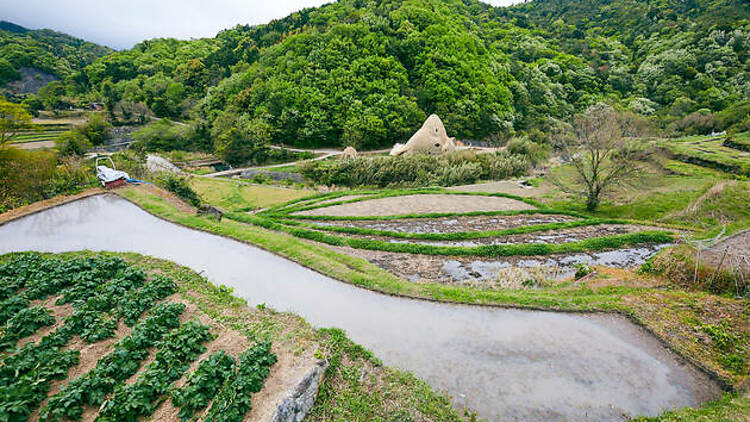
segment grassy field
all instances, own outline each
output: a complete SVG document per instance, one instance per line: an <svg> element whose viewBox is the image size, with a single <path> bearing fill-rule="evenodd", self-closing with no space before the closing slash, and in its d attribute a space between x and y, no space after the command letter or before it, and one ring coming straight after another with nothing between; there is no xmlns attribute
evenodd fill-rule
<svg viewBox="0 0 750 422"><path fill-rule="evenodd" d="M34 127L28 130L21 131L12 139L12 143L21 143L45 141L55 141L59 138L61 134L70 129L76 124L83 122L83 120L78 118L38 118L33 120Z"/></svg>
<svg viewBox="0 0 750 422"><path fill-rule="evenodd" d="M664 160L659 167L648 166L637 178L619 186L605 198L599 209L592 213L587 213L581 200L562 193L557 189L553 189L539 199L549 206L588 214L595 217L628 219L678 225L696 231L696 235L700 237L714 236L723 229L730 234L750 227L750 208L745 205L750 202L750 182L745 180L736 180L726 173L713 169L674 160ZM575 176L570 166L562 166L553 169L553 176L560 180L569 181Z"/></svg>
<svg viewBox="0 0 750 422"><path fill-rule="evenodd" d="M33 130L20 132L12 139L12 143L25 143L29 142L50 141L55 141L68 129L44 129L40 130Z"/></svg>
<svg viewBox="0 0 750 422"><path fill-rule="evenodd" d="M307 190L258 185L245 181L233 179L225 179L201 177L194 177L190 179L190 186L207 202L229 212L244 212L274 206L296 199L313 194L314 192Z"/></svg>
<svg viewBox="0 0 750 422"><path fill-rule="evenodd" d="M714 136L716 137L694 136L672 139L662 140L658 143L672 152L678 160L713 168L746 177L750 177L750 152L728 147L724 145L727 135ZM746 142L750 137L750 132L732 136L740 142Z"/></svg>

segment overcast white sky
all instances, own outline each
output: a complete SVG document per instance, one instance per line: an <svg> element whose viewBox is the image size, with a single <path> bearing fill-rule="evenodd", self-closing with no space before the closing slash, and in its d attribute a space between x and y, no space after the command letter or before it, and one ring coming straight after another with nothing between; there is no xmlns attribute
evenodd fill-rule
<svg viewBox="0 0 750 422"><path fill-rule="evenodd" d="M159 37L173 37L182 39L211 37L221 30L240 24L256 24L265 23L275 18L281 18L297 10L332 2L324 0L0 0L0 20L6 20L32 29L49 28L117 49L128 48L141 40ZM519 2L519 0L485 0L490 4L501 6Z"/></svg>

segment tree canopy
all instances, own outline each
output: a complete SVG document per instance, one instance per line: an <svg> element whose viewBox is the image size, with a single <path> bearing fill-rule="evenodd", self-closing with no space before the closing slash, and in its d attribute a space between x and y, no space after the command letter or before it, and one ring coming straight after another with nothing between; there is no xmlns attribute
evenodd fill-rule
<svg viewBox="0 0 750 422"><path fill-rule="evenodd" d="M202 145L214 145L220 136L215 127L228 132L219 145L240 145L255 142L243 122L252 122L270 142L310 147L352 145L358 148L378 147L404 141L431 112L440 115L451 133L461 139L496 140L539 129L546 132L600 101L658 122L663 128L678 131L702 131L746 123L749 116L732 112L750 105L750 4L741 0L538 0L501 9L473 0L342 0L321 7L302 10L262 26L238 26L221 32L216 37L186 41L159 39L144 41L131 49L103 56L65 78L65 91L84 101L101 101L111 110L145 106L158 117L199 121L213 137ZM12 77L12 70L0 60L0 77ZM226 116L244 119L235 126L225 126Z"/></svg>

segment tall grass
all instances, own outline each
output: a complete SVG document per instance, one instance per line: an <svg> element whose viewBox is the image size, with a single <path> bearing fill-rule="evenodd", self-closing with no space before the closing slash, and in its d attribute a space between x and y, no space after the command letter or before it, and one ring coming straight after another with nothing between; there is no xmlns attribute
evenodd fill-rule
<svg viewBox="0 0 750 422"><path fill-rule="evenodd" d="M410 187L431 186L449 186L474 183L483 179L500 179L520 176L526 173L531 165L528 159L523 155L504 152L477 154L469 152L458 152L444 156L431 156L421 155L390 157L359 157L345 160L306 162L299 166L300 172L306 177L319 184L354 187L361 186L391 187L396 186Z"/></svg>

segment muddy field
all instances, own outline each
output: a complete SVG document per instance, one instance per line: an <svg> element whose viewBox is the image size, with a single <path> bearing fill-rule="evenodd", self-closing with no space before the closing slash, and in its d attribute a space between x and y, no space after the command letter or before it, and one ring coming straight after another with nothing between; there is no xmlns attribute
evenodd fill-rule
<svg viewBox="0 0 750 422"><path fill-rule="evenodd" d="M750 230L746 230L730 237L718 243L709 249L702 252L702 260L706 263L713 267L721 266L722 269L732 270L739 269L745 274L750 275Z"/></svg>
<svg viewBox="0 0 750 422"><path fill-rule="evenodd" d="M450 233L468 231L478 231L501 230L541 224L570 222L578 220L578 218L561 215L529 214L529 215L497 216L475 216L405 219L382 221L374 220L328 221L314 222L314 224L325 226L352 227L407 233Z"/></svg>
<svg viewBox="0 0 750 422"><path fill-rule="evenodd" d="M315 326L343 328L354 341L373 351L385 364L411 371L434 387L451 395L457 408L467 407L488 420L617 420L639 415L656 415L668 409L692 406L717 398L721 391L708 377L683 362L648 334L621 317L590 314L563 314L442 304L383 295L339 282L251 246L176 225L158 219L122 199L105 195L74 202L0 226L0 252L34 249L48 251L91 249L125 250L163 257L203 272L210 280L220 280L253 305L263 304L280 311L294 310ZM273 347L301 340L290 333L279 333ZM389 255L408 263L414 255ZM122 224L108 224L113 219Z"/></svg>
<svg viewBox="0 0 750 422"><path fill-rule="evenodd" d="M532 243L543 244L577 242L590 238L619 235L650 230L658 230L658 228L628 224L602 224L600 225L584 226L564 229L543 231L532 233L479 238L468 240L437 241L433 240L420 240L367 235L345 234L344 236L374 240L387 241L394 243L406 243L439 246L451 246L470 247L488 245L527 244Z"/></svg>
<svg viewBox="0 0 750 422"><path fill-rule="evenodd" d="M493 283L510 269L523 269L519 275L528 274L530 278L561 279L574 276L577 264L597 265L621 268L632 268L641 265L649 258L668 245L648 245L644 246L597 252L584 252L573 254L556 254L541 256L507 257L486 258L419 255L338 247L334 247L335 250L363 258L376 265L398 276L415 282L424 281L439 282L445 284L459 284L472 283L478 287L493 288L498 287ZM517 277L519 282L524 282L522 278Z"/></svg>
<svg viewBox="0 0 750 422"><path fill-rule="evenodd" d="M357 216L383 216L413 214L440 213L458 213L478 211L505 211L534 209L534 207L523 202L509 198L469 195L420 194L381 198L302 211L295 214L304 215Z"/></svg>

